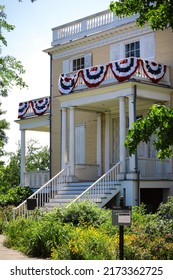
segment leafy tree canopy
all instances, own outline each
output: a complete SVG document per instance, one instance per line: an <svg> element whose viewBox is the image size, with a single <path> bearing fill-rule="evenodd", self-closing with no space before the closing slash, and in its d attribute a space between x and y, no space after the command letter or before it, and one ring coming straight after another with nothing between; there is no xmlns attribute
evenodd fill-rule
<svg viewBox="0 0 173 280"><path fill-rule="evenodd" d="M134 154L136 150L139 143L142 142L149 142L151 135L155 135L156 139L153 144L155 148L158 152L158 158L163 159L168 158L172 156L172 150L171 146L173 145L173 108L168 107L164 105L159 105L155 104L150 108L148 113L146 117L139 119L133 123L133 127L129 130L126 141L125 140L125 145L128 150L130 155Z"/></svg>
<svg viewBox="0 0 173 280"><path fill-rule="evenodd" d="M137 20L137 25L142 26L146 23L150 24L151 29L156 30L163 30L170 27L173 32L173 0L120 0L118 1L112 1L109 6L110 10L114 12L117 16L130 16L134 14L139 14L139 16Z"/></svg>
<svg viewBox="0 0 173 280"><path fill-rule="evenodd" d="M44 170L49 170L49 148L46 146L43 147L38 145L38 142L35 140L31 140L27 143L26 160L26 171L28 172ZM9 153L9 160L6 166L0 165L0 190L2 186L6 188L5 189L20 185L20 157L21 151L20 144L19 144L16 152Z"/></svg>
<svg viewBox="0 0 173 280"><path fill-rule="evenodd" d="M6 20L7 16L4 11L5 10L5 6L0 5L0 31L1 29L0 36L0 96L7 96L9 92L13 86L17 86L20 88L26 87L27 86L25 82L23 80L22 76L25 72L25 71L20 61L18 60L14 57L9 55L3 56L2 53L2 46L7 46L7 42L3 34L3 30L9 32L13 30L14 30L15 26L10 24L8 24Z"/></svg>

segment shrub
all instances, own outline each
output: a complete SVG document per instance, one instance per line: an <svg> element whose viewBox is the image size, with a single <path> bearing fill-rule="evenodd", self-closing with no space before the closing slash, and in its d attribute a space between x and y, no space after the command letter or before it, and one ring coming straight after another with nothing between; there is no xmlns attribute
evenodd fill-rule
<svg viewBox="0 0 173 280"><path fill-rule="evenodd" d="M84 225L92 225L96 227L100 226L102 224L107 221L110 217L111 212L108 210L102 209L98 207L94 204L88 201L83 201L85 202L75 203L73 204L67 208L58 208L53 211L52 216L55 219L59 219L64 223L71 223L75 226Z"/></svg>
<svg viewBox="0 0 173 280"><path fill-rule="evenodd" d="M19 187L14 187L9 189L5 192L2 194L0 194L0 206L4 206L11 205L17 206L18 205L22 202L33 193L29 187L25 187L17 186Z"/></svg>
<svg viewBox="0 0 173 280"><path fill-rule="evenodd" d="M59 259L82 260L104 260L117 259L118 249L118 247L117 238L108 236L98 228L94 228L93 226L89 226L88 228L76 227L73 228L70 240L69 241L67 245L66 243L66 251L62 250L61 251L62 247L60 248L54 249L52 255L51 254L52 259Z"/></svg>

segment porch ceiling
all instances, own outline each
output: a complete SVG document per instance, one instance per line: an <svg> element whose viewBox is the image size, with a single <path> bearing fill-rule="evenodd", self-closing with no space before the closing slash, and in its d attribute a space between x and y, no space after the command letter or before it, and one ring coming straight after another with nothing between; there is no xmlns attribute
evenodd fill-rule
<svg viewBox="0 0 173 280"><path fill-rule="evenodd" d="M126 106L128 110L128 97L134 95L134 85L137 84L137 97L136 104L137 110L141 111L142 110L147 110L154 103L162 102L163 103L170 102L170 95L173 89L166 87L162 87L151 84L139 83L130 81L126 83L121 83L121 84L102 87L95 89L89 90L91 89L84 90L67 95L63 95L58 97L60 101L61 108L68 108L72 106L85 110L89 110L101 112L110 111L115 113L119 111L119 97L126 97Z"/></svg>
<svg viewBox="0 0 173 280"><path fill-rule="evenodd" d="M119 99L114 99L116 100L110 100L102 102L97 102L89 104L88 104L81 106L77 106L75 107L81 110L84 110L100 112L108 112L108 111L113 113L118 114L119 110ZM145 110L147 111L152 105L153 104L153 100L149 100L140 98L137 98L136 102L137 112L141 112L141 111L145 112ZM128 113L128 99L126 99L126 110Z"/></svg>
<svg viewBox="0 0 173 280"><path fill-rule="evenodd" d="M43 116L32 117L18 120L14 121L20 125L20 130L28 130L33 131L48 132L50 131L49 120L49 115L41 115Z"/></svg>

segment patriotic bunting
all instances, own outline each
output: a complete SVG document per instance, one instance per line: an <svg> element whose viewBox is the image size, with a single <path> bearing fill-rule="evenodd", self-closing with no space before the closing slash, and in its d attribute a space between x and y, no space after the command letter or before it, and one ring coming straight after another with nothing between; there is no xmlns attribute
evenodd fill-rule
<svg viewBox="0 0 173 280"><path fill-rule="evenodd" d="M47 97L42 99L30 101L31 103L31 105L35 114L38 115L43 115L49 107L49 97L48 99Z"/></svg>
<svg viewBox="0 0 173 280"><path fill-rule="evenodd" d="M71 92L72 92L72 91L76 84L78 79L79 72L76 73L71 75L61 74L59 79L58 86L59 90L61 93L62 94L67 94Z"/></svg>
<svg viewBox="0 0 173 280"><path fill-rule="evenodd" d="M146 60L141 60L142 67L145 74L148 78L152 80L152 82L156 83L160 81L164 76L166 72L166 65L160 64L158 64L154 62Z"/></svg>
<svg viewBox="0 0 173 280"><path fill-rule="evenodd" d="M27 112L30 105L30 102L28 101L24 102L19 103L18 114L18 118L22 118L26 113Z"/></svg>
<svg viewBox="0 0 173 280"><path fill-rule="evenodd" d="M85 83L89 88L96 87L101 84L104 80L107 74L108 69L108 65L100 65L102 66L98 66L82 69L80 72L82 76Z"/></svg>
<svg viewBox="0 0 173 280"><path fill-rule="evenodd" d="M113 62L109 64L113 73L114 77L120 82L122 82L129 79L136 71L139 66L139 59L135 57L130 57L125 59Z"/></svg>
<svg viewBox="0 0 173 280"><path fill-rule="evenodd" d="M49 97L48 97L40 99L36 100L35 100L19 103L18 116L18 118L22 118L27 112L29 108L33 108L32 109L35 115L42 115L46 112L50 105L50 101Z"/></svg>
<svg viewBox="0 0 173 280"><path fill-rule="evenodd" d="M79 76L81 76L83 80L87 87L91 88L99 86L105 79L109 68L110 68L115 78L119 82L123 82L131 78L140 67L141 64L143 70L145 74L152 82L156 83L160 81L164 76L166 72L166 66L162 64L158 64L154 62L134 57L130 57L122 60L111 62L109 64L96 66L79 70L79 71L74 74L66 75L68 74L61 74L59 80L58 85L59 91L63 94L67 94L71 93L76 85Z"/></svg>

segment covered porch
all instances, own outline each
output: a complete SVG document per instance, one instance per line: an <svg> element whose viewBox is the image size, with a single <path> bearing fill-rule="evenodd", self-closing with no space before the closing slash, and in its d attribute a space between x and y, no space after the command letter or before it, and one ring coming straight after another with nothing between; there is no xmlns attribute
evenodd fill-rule
<svg viewBox="0 0 173 280"><path fill-rule="evenodd" d="M153 138L148 144L142 143L138 146L138 151L136 156L129 157L124 145L128 129L132 127L132 123L139 117L144 116L147 112L149 107L154 103L160 103L170 104L170 88L163 86L143 83L133 80L119 84L106 86L94 89L76 90L73 94L56 97L60 100L61 114L61 125L62 129L61 140L61 170L70 163L70 181L76 181L97 180L100 176L104 174L114 165L120 161L120 180L132 180L136 178L137 171L140 171L140 178L148 180L153 179L165 180L172 179L172 161L168 159L161 161L156 158L156 152L152 146Z"/></svg>

